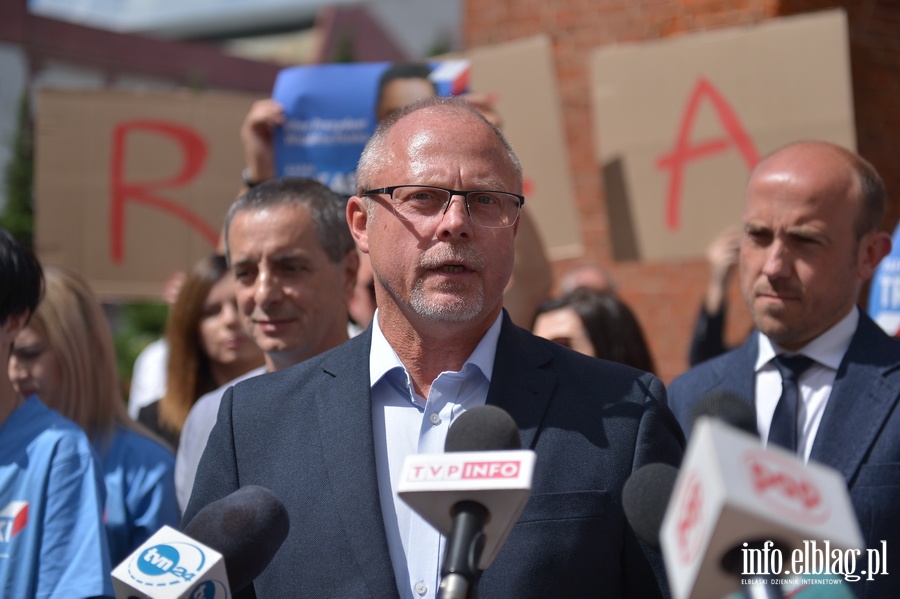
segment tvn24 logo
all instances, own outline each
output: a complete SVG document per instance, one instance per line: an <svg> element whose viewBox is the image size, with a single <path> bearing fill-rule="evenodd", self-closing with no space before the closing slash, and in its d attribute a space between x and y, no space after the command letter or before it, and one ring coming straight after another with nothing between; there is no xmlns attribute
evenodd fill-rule
<svg viewBox="0 0 900 599"><path fill-rule="evenodd" d="M168 543L156 545L146 548L128 564L128 573L132 580L139 585L154 588L171 587L190 584L206 566L206 555L200 547L184 542L173 541ZM229 592L221 582L213 580L205 580L200 583L186 595L194 599L228 599Z"/></svg>

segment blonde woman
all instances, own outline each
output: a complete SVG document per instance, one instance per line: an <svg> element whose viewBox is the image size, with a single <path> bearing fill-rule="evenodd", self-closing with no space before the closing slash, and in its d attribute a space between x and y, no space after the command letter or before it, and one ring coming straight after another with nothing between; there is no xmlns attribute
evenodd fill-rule
<svg viewBox="0 0 900 599"><path fill-rule="evenodd" d="M0 538L0 597L65 597L75 599L113 595L106 537L102 524L104 485L97 460L84 431L58 413L45 407L37 397L20 395L7 378L0 376L0 504L3 516ZM42 270L38 260L7 231L0 226L0 363L8 363L17 333L25 327L36 309L43 292Z"/></svg>
<svg viewBox="0 0 900 599"><path fill-rule="evenodd" d="M101 306L84 280L72 272L48 267L45 271L45 295L29 323L16 337L8 369L11 382L21 396L37 395L46 405L78 424L87 434L100 461L106 486L105 523L112 565L116 565L163 525L178 526L179 517L174 488L174 458L170 450L128 417L120 390L111 333Z"/></svg>

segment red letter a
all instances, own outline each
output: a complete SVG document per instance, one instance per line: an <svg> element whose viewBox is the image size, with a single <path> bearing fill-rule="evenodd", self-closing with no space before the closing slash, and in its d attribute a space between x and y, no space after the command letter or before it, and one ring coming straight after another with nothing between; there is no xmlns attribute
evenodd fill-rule
<svg viewBox="0 0 900 599"><path fill-rule="evenodd" d="M679 210L682 190L683 170L688 162L706 157L726 150L731 143L735 145L749 168L753 168L760 159L752 141L742 126L736 114L721 94L705 79L701 76L690 98L680 126L675 148L672 152L660 157L655 165L660 169L671 169L667 197L666 222L669 229L678 230L680 222ZM688 138L701 101L705 96L711 102L727 135L726 137L707 141L696 145L689 145Z"/></svg>

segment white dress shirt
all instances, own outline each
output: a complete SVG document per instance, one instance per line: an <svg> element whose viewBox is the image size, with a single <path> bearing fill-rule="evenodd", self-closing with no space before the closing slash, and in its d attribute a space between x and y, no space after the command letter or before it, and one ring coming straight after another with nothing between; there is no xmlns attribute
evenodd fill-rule
<svg viewBox="0 0 900 599"><path fill-rule="evenodd" d="M261 366L234 379L222 386L200 397L191 408L181 431L178 449L176 453L175 476L176 495L182 514L186 510L192 490L201 458L213 428L217 420L217 416L222 397L228 388L242 381L266 373L266 368Z"/></svg>
<svg viewBox="0 0 900 599"><path fill-rule="evenodd" d="M406 456L421 453L443 453L448 429L454 420L466 410L485 404L502 322L502 315L494 322L459 372L442 372L432 383L428 398L421 397L414 391L407 371L381 331L377 311L372 324L372 341L369 360L374 436L380 499L390 555L401 599L435 599L440 581L440 566L443 558L444 542L440 533L415 513L395 492Z"/></svg>
<svg viewBox="0 0 900 599"><path fill-rule="evenodd" d="M167 364L169 351L167 343L164 338L154 341L142 350L135 360L128 401L128 412L132 419L137 420L140 409L160 399L165 395L167 376Z"/></svg>
<svg viewBox="0 0 900 599"><path fill-rule="evenodd" d="M859 322L858 308L854 308L840 321L796 352L788 352L775 344L762 333L758 332L758 355L755 367L756 378L755 387L757 426L762 438L767 439L774 412L782 391L782 378L773 362L774 356L784 353L805 355L816 362L801 375L798 381L800 396L798 408L798 454L808 461L818 428L834 384L838 368L850 344Z"/></svg>

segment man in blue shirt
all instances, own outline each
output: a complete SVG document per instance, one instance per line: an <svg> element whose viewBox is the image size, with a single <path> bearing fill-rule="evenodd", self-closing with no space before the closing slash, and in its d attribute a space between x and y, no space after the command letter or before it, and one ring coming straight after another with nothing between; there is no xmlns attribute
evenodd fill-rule
<svg viewBox="0 0 900 599"><path fill-rule="evenodd" d="M112 596L111 569L102 518L105 495L103 478L87 437L76 425L44 406L36 397L24 398L16 393L8 377L0 375L0 597L85 597ZM43 284L42 270L36 258L0 227L0 363L7 365L15 335L25 326L40 300Z"/></svg>

